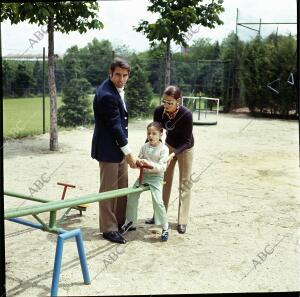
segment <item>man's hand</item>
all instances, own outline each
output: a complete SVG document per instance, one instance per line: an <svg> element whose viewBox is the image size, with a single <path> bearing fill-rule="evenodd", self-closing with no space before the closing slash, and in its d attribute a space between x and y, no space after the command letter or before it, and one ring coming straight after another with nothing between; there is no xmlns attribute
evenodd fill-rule
<svg viewBox="0 0 300 297"><path fill-rule="evenodd" d="M128 163L131 168L137 168L136 162L137 160L133 157L134 156L130 153L126 155L125 158L126 162Z"/></svg>
<svg viewBox="0 0 300 297"><path fill-rule="evenodd" d="M167 167L168 167L171 161L175 156L175 153L174 152L170 154L168 159L167 162Z"/></svg>

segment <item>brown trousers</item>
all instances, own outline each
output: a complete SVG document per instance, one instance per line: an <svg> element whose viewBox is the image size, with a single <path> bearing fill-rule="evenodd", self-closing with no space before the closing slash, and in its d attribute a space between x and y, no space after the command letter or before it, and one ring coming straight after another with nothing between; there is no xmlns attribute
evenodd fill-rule
<svg viewBox="0 0 300 297"><path fill-rule="evenodd" d="M100 232L105 233L113 231L118 231L118 225L124 224L125 220L126 213L127 195L122 197L114 198L102 201L99 202L99 218ZM123 161L119 163L99 162L100 172L100 188L99 192L103 192L128 187L128 167L127 163L124 158Z"/></svg>
<svg viewBox="0 0 300 297"><path fill-rule="evenodd" d="M190 207L191 192L192 182L191 177L192 173L193 151L193 147L185 150L183 152L173 158L168 167L164 175L164 179L165 183L163 187L163 199L166 210L168 209L172 185L175 166L178 160L179 172L179 197L178 220L178 224L187 224L188 220L188 216ZM174 148L166 144L168 146L170 155L173 151L174 153Z"/></svg>

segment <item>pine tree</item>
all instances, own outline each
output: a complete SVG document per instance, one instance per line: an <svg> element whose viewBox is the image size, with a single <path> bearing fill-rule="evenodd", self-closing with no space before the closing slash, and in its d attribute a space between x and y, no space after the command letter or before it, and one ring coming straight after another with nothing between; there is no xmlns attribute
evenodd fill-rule
<svg viewBox="0 0 300 297"><path fill-rule="evenodd" d="M91 107L90 102L88 98L88 91L90 90L91 86L89 82L83 78L81 79L71 79L68 84L64 85L62 100L64 104L58 110L58 125L66 127L73 126L90 124L92 120Z"/></svg>
<svg viewBox="0 0 300 297"><path fill-rule="evenodd" d="M130 77L126 86L125 94L125 98L127 102L129 114L130 117L138 117L149 116L151 112L150 113L149 107L150 109L150 103L152 99L152 90L150 85L147 80L147 75L141 64L140 60L139 60L135 54L131 61L131 70Z"/></svg>

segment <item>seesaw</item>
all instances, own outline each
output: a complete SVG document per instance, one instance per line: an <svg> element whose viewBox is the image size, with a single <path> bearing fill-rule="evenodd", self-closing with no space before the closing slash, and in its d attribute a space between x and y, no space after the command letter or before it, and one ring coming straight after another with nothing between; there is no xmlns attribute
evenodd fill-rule
<svg viewBox="0 0 300 297"><path fill-rule="evenodd" d="M79 210L80 214L81 217L82 215L82 211L86 211L86 210L88 206L88 204L81 204L83 205L74 206L76 207L71 207L65 212L64 216L66 216L72 208ZM73 188L77 187L75 185L67 184L68 183L57 182L57 185L61 185L64 186L63 192L61 198L61 200L64 200L66 192L68 188L69 187Z"/></svg>
<svg viewBox="0 0 300 297"><path fill-rule="evenodd" d="M27 200L44 203L43 204L27 206L16 208L8 209L4 211L4 219L20 224L51 233L57 234L57 241L53 273L51 289L51 296L57 296L58 292L59 277L60 275L63 249L64 241L71 238L75 237L84 281L84 284L90 284L91 282L88 269L81 230L77 229L69 231L60 228L59 224L65 219L66 211L58 221L56 215L57 211L63 209L68 208L67 211L78 206L120 197L149 190L149 186L142 184L143 168L152 168L148 166L140 166L139 187L133 188L125 188L99 193L92 194L75 198L71 198L67 200L62 199L58 201L53 201L43 198L30 196L10 191L4 191L4 195ZM49 222L47 223L38 216L37 214L49 212ZM20 217L31 215L38 223L20 218Z"/></svg>

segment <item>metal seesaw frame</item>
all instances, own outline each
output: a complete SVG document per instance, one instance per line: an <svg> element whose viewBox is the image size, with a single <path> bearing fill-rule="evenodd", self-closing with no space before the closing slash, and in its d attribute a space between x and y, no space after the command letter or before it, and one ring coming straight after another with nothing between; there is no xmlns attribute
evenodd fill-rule
<svg viewBox="0 0 300 297"><path fill-rule="evenodd" d="M56 220L56 211L62 209L75 207L85 203L92 203L115 198L149 190L149 186L144 186L142 185L138 188L125 188L99 193L92 194L85 196L73 198L67 200L51 201L44 198L40 198L9 191L4 191L4 195L44 203L41 205L36 205L20 207L20 208L9 209L4 212L4 219L44 231L58 234L52 282L51 291L51 296L57 296L58 292L58 287L64 241L75 236L83 276L85 285L91 283L84 249L82 233L80 229L68 231L58 227L58 225L62 220L66 213L65 213L61 219ZM38 217L38 214L47 212L50 212L48 224ZM18 217L31 215L38 221L38 224Z"/></svg>

